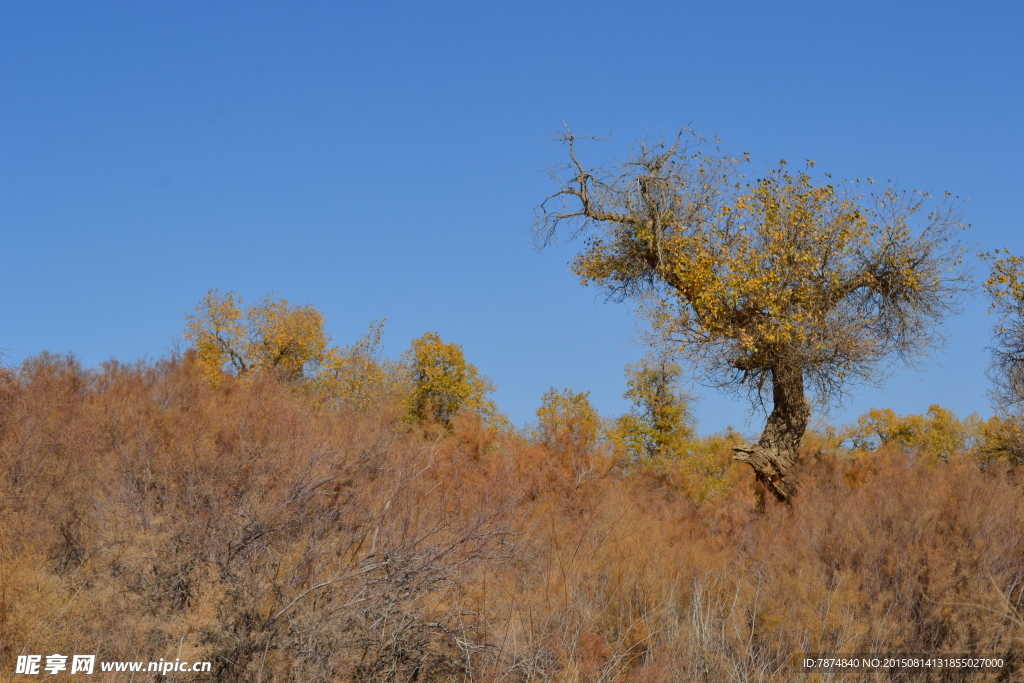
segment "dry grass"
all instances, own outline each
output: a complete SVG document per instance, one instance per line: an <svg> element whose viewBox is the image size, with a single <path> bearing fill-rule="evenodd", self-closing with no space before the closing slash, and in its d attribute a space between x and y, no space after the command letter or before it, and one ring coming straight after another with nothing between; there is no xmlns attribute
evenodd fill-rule
<svg viewBox="0 0 1024 683"><path fill-rule="evenodd" d="M757 681L816 680L789 668L792 652L1021 653L1021 623L1013 618L1024 599L1024 501L1015 469L991 466L982 471L968 456L936 464L891 451L851 458L807 449L803 488L795 504L759 512L744 469L727 472L739 484L703 501L691 496L693 469L623 472L597 447L564 451L467 420L430 438L404 427L397 409L323 410L271 379L209 387L199 369L184 359L134 366L112 364L88 373L66 358L42 356L0 376L0 672L12 678L17 654L95 653L105 660L209 659L222 681Z"/></svg>

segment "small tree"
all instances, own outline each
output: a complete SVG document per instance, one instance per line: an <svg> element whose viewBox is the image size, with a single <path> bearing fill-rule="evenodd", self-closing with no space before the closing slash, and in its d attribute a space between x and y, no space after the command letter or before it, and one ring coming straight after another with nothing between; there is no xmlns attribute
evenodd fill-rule
<svg viewBox="0 0 1024 683"><path fill-rule="evenodd" d="M331 338L326 334L322 315L312 306L294 306L270 293L256 304L245 307L241 297L232 292L222 295L211 289L196 308L195 313L186 317L185 337L195 345L200 364L215 383L226 369L241 377L255 370L280 372L288 380L300 379L312 366L321 364Z"/></svg>
<svg viewBox="0 0 1024 683"><path fill-rule="evenodd" d="M806 172L791 173L783 162L760 179L748 182L740 171L749 158L731 158L698 138L681 136L671 145L640 146L627 162L607 170L586 168L576 156L576 137L570 131L560 137L568 148L569 163L551 172L560 188L538 208L535 235L540 246L548 245L566 225L571 237L586 236L585 245L571 266L583 284L599 285L612 300L633 299L649 323L652 341L684 350L703 383L746 393L757 405L772 405L759 443L735 446L737 460L748 463L779 500L788 501L797 488L796 469L798 447L811 415L811 398L826 406L857 380L877 381L882 361L909 362L940 339L934 332L936 324L955 309L955 295L962 287L961 250L955 234L962 226L953 197L934 203L928 195L884 185L816 181ZM558 210L548 210L551 201L563 200Z"/></svg>
<svg viewBox="0 0 1024 683"><path fill-rule="evenodd" d="M886 444L920 452L927 456L947 462L954 454L962 452L973 446L982 425L975 414L961 420L951 411L933 403L924 415L897 415L892 409L873 409L858 418L857 425L850 430L848 434L854 448L861 450L873 450Z"/></svg>
<svg viewBox="0 0 1024 683"><path fill-rule="evenodd" d="M589 400L589 392L575 392L567 388L561 391L552 388L542 396L542 403L537 412L536 440L546 449L554 462L565 468L564 474L571 475L567 481L575 480L573 486L579 486L594 473L594 462L602 436L602 422L600 416Z"/></svg>
<svg viewBox="0 0 1024 683"><path fill-rule="evenodd" d="M542 404L537 413L537 438L543 445L551 450L567 451L574 454L587 454L600 439L601 427L600 417L589 401L589 392L574 392L568 388L562 391L552 388L542 396Z"/></svg>
<svg viewBox="0 0 1024 683"><path fill-rule="evenodd" d="M382 339L385 320L371 324L367 333L353 344L342 348L332 347L325 351L313 384L315 395L328 405L344 403L363 411L389 400L399 399L408 388L407 373L402 363L384 357Z"/></svg>
<svg viewBox="0 0 1024 683"><path fill-rule="evenodd" d="M975 447L975 452L983 467L999 462L1005 462L1014 466L1024 465L1024 424L1018 415L1007 414L997 415L978 423Z"/></svg>
<svg viewBox="0 0 1024 683"><path fill-rule="evenodd" d="M690 398L679 386L682 370L676 362L662 354L647 354L642 360L626 366L627 390L623 396L633 403L632 410L615 421L614 436L625 446L633 461L654 461L679 458L694 435L692 425L693 421L689 406Z"/></svg>
<svg viewBox="0 0 1024 683"><path fill-rule="evenodd" d="M491 420L498 419L497 406L485 396L494 390L494 386L487 377L479 375L477 368L466 361L460 345L444 342L437 333L429 332L413 340L406 359L412 374L413 387L409 402L409 417L415 422L422 424L433 421L451 430L453 418L462 410L473 410Z"/></svg>

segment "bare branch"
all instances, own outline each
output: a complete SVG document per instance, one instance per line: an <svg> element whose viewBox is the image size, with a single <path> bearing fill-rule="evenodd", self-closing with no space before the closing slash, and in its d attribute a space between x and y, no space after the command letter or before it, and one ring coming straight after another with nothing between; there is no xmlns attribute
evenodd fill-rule
<svg viewBox="0 0 1024 683"><path fill-rule="evenodd" d="M541 246L551 242L563 222L571 222L570 238L586 236L588 240L571 265L583 284L597 284L611 300L637 301L655 343L677 348L693 366L698 379L716 387L747 392L759 404L770 396L773 408L760 445L740 452L749 461L776 463L763 476L770 483L793 475L772 455L761 458L768 443L794 454L810 414L807 394L823 407L840 399L857 381L876 382L894 362L909 364L942 341L936 324L955 311L968 279L957 234L962 225L955 199L936 202L925 194L905 192L892 185L865 191L856 183L815 182L807 172L790 173L783 162L760 179L748 182L740 171L748 156L731 157L685 128L673 143L640 144L628 160L608 169L587 169L578 159L575 135L568 131L559 139L568 145L569 163L551 174L560 188L539 207L534 232ZM545 204L559 197L565 210L549 213Z"/></svg>

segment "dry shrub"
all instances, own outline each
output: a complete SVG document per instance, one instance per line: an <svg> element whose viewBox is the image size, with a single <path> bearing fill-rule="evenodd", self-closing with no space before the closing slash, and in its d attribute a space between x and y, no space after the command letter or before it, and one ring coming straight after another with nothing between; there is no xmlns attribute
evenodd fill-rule
<svg viewBox="0 0 1024 683"><path fill-rule="evenodd" d="M451 430L409 430L397 404L364 411L322 408L273 378L211 387L189 358L85 371L72 358L42 356L0 374L0 659L9 676L17 654L94 653L102 660L211 660L216 681L811 681L789 665L793 652L1000 653L1019 658L1022 633L1013 615L1024 599L1024 506L1017 470L999 464L982 469L964 455L944 463L887 450L845 458L819 443L804 454L803 490L791 506L768 505L762 514L744 469L713 473L723 482L710 496L691 470L619 469L604 449L565 453L462 415Z"/></svg>

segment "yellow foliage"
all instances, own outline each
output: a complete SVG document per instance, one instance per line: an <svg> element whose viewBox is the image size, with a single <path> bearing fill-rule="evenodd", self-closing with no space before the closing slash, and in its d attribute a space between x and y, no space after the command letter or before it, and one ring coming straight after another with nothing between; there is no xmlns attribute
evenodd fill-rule
<svg viewBox="0 0 1024 683"><path fill-rule="evenodd" d="M384 322L372 324L367 334L352 345L341 348L329 345L332 338L325 332L323 316L313 306L295 306L271 294L254 305L245 307L241 298L233 292L222 295L212 289L198 305L194 314L187 316L185 338L192 342L199 365L215 387L227 372L243 378L255 372L272 372L313 397L319 405L347 404L363 410L408 391L408 372L403 364L384 358L381 353Z"/></svg>
<svg viewBox="0 0 1024 683"><path fill-rule="evenodd" d="M639 255L658 249L658 274L670 287L647 291L642 304L658 336L686 345L698 353L726 359L731 371L774 367L780 362L812 367L824 364L838 381L864 372L863 361L889 352L894 340L878 334L872 326L876 314L885 311L869 303L873 298L893 297L910 300L936 290L947 275L942 269L920 266L920 253L905 246L912 243L910 220L919 204L890 188L875 197L879 207L871 213L856 196L830 185L815 185L808 174L773 168L763 180L734 194L722 193L704 216L688 225L676 222L690 218L690 197L682 193L673 198L674 211L658 229L635 223L615 225L607 234L594 238L572 263L582 282L614 287L635 277Z"/></svg>
<svg viewBox="0 0 1024 683"><path fill-rule="evenodd" d="M738 477L738 468L734 467L732 447L744 443L744 437L730 427L723 432L700 438L690 438L685 453L671 465L681 477L681 486L686 495L697 500L711 500L725 498L737 483Z"/></svg>
<svg viewBox="0 0 1024 683"><path fill-rule="evenodd" d="M401 365L383 357L381 352L384 321L370 325L369 332L352 345L342 348L332 347L326 350L315 382L317 393L327 401L341 400L363 411L375 405L382 399L408 390L407 373Z"/></svg>
<svg viewBox="0 0 1024 683"><path fill-rule="evenodd" d="M929 347L933 324L951 311L966 276L960 270L962 250L956 235L962 227L955 196L940 198L883 185L817 180L807 172L792 172L783 161L759 180L747 181L741 167L749 158L735 159L695 138L668 145L643 146L626 162L612 169L587 169L577 160L575 135L563 135L571 156L565 175L554 173L561 189L547 201L561 199L565 210L551 213L541 204L535 231L542 244L552 241L562 223L574 226L571 234L588 236L571 267L582 283L598 285L614 299L636 299L658 341L684 349L710 384L744 388L767 397L783 376L808 385L820 399L828 399L858 377L872 377L880 359L913 357Z"/></svg>
<svg viewBox="0 0 1024 683"><path fill-rule="evenodd" d="M1024 301L1024 279L1022 275L1024 271L1024 257L1011 255L1008 251L996 250L990 254L981 255L991 262L991 272L983 286L992 299L992 308L1001 313L1009 312L1011 308L1020 306Z"/></svg>
<svg viewBox="0 0 1024 683"><path fill-rule="evenodd" d="M668 357L649 354L644 359L626 367L627 384L628 388L624 396L634 404L631 412L618 418L612 430L613 439L625 448L631 460L635 462L677 459L685 452L694 434L689 406L689 398L678 386L682 368Z"/></svg>
<svg viewBox="0 0 1024 683"><path fill-rule="evenodd" d="M552 451L570 451L578 453L588 453L600 439L601 419L589 400L589 392L574 392L567 388L560 392L552 388L542 396L542 404L538 411L537 437L539 442Z"/></svg>
<svg viewBox="0 0 1024 683"><path fill-rule="evenodd" d="M534 231L542 245L553 241L562 225L572 226L571 236L587 236L571 267L584 285L596 284L615 300L632 299L649 325L652 342L685 354L705 384L747 393L761 405L773 405L759 442L736 447L736 459L750 464L779 500L789 501L795 491L797 450L812 411L807 393L820 404L832 402L856 381L877 379L882 361L909 361L938 340L933 327L954 309L967 277L960 267L963 250L956 235L961 227L955 197L933 202L925 193L901 191L893 184L863 191L863 184L814 180L808 172L790 172L783 161L757 181L746 181L738 160L707 146L699 136L651 146L642 144L629 160L612 169L588 169L576 157L576 137L569 131L560 138L567 144L570 163L552 173L560 189L540 205ZM562 200L562 211L548 211L547 203ZM635 432L635 419L622 426Z"/></svg>
<svg viewBox="0 0 1024 683"><path fill-rule="evenodd" d="M419 424L435 422L450 430L454 417L462 410L477 412L491 422L500 424L504 421L496 406L486 395L494 390L494 386L486 376L481 376L477 368L466 361L461 345L444 342L436 332L429 332L413 340L406 358L412 378L412 389L408 401L408 413L410 420Z"/></svg>
<svg viewBox="0 0 1024 683"><path fill-rule="evenodd" d="M889 445L915 451L946 462L952 455L966 451L972 446L978 430L979 420L973 415L961 421L953 412L938 405L930 405L925 415L897 415L892 409L873 409L858 418L857 425L848 431L848 437L856 450L874 450L885 445Z"/></svg>
<svg viewBox="0 0 1024 683"><path fill-rule="evenodd" d="M983 466L989 465L1000 462L1016 465L1024 464L1024 424L1018 416L1008 415L996 415L985 421L977 424L975 453Z"/></svg>
<svg viewBox="0 0 1024 683"><path fill-rule="evenodd" d="M279 372L288 380L300 379L314 365L322 363L330 338L323 330L323 316L312 306L294 306L270 293L256 304L245 307L241 297L232 292L222 295L211 289L196 308L195 313L186 317L185 338L194 344L199 362L212 382L216 383L227 369L240 377L255 370Z"/></svg>
<svg viewBox="0 0 1024 683"><path fill-rule="evenodd" d="M609 435L615 445L626 452L630 464L652 468L670 477L687 496L699 500L713 499L727 494L735 483L731 475L732 447L743 442L741 435L729 428L726 432L701 438L697 437L690 408L690 397L678 386L682 371L678 364L665 355L649 353L641 361L626 366L627 390L623 396L633 403L633 409L610 424Z"/></svg>
<svg viewBox="0 0 1024 683"><path fill-rule="evenodd" d="M991 311L998 316L994 327L995 343L992 349L992 364L990 376L994 383L992 395L1002 412L1020 412L1024 405L1024 258L1010 255L1007 251L996 249L994 253L980 255L991 262L991 271L983 286L990 299Z"/></svg>

